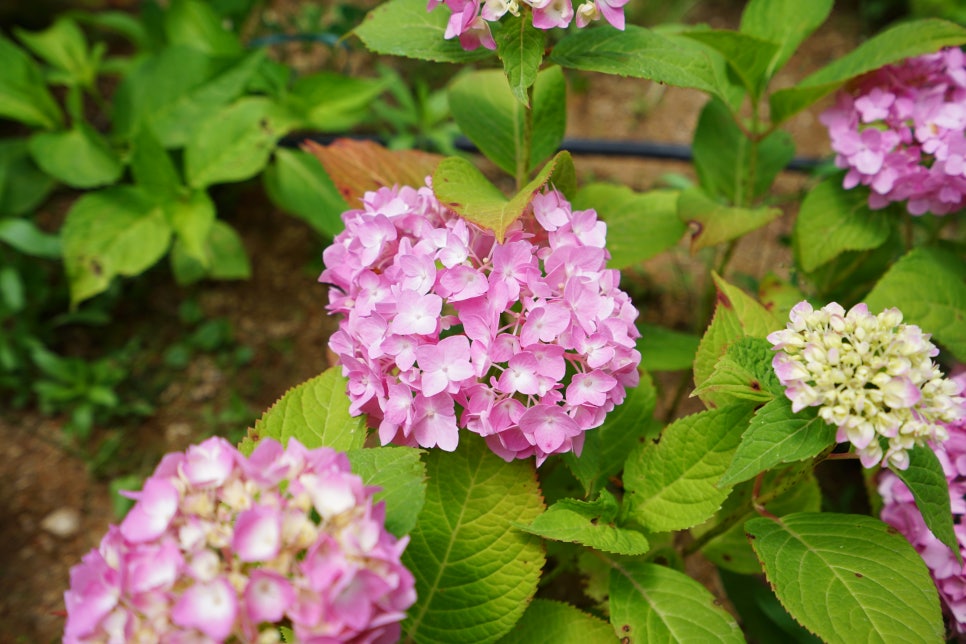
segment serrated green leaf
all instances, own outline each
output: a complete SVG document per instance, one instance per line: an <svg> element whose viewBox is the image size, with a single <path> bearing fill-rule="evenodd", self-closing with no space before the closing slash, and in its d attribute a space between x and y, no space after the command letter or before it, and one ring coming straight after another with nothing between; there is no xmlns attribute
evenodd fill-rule
<svg viewBox="0 0 966 644"><path fill-rule="evenodd" d="M449 105L454 118L462 131L481 151L484 155L510 174L515 174L518 156L523 154L522 139L524 108L512 95L505 75L496 69L463 74L453 82L448 91ZM549 156L556 152L563 138L566 124L566 83L560 67L553 66L538 74L533 90L532 134L529 170L533 170Z"/></svg>
<svg viewBox="0 0 966 644"><path fill-rule="evenodd" d="M26 124L48 129L55 129L63 123L63 117L60 109L47 88L40 70L34 61L21 49L8 39L0 35L0 59L3 63L0 67L0 116L16 120Z"/></svg>
<svg viewBox="0 0 966 644"><path fill-rule="evenodd" d="M349 413L349 399L347 393L347 379L341 375L338 367L331 367L319 375L289 390L257 420L248 437L241 442L240 449L244 454L251 454L257 440L266 437L274 438L284 445L293 437L309 449L325 446L340 451L345 451L362 448L367 432L364 418L360 416L353 417Z"/></svg>
<svg viewBox="0 0 966 644"><path fill-rule="evenodd" d="M909 451L910 463L906 470L891 469L908 488L914 497L915 503L926 525L936 538L949 547L959 561L962 562L960 545L954 530L949 485L941 463L932 449L926 446L915 446Z"/></svg>
<svg viewBox="0 0 966 644"><path fill-rule="evenodd" d="M771 585L782 604L796 620L827 642L940 642L944 640L944 627L936 588L922 559L904 537L885 523L867 516L826 513L799 513L786 516L779 521L756 517L746 523L746 529Z"/></svg>
<svg viewBox="0 0 966 644"><path fill-rule="evenodd" d="M367 116L369 105L386 89L383 81L376 79L347 76L333 72L324 71L301 77L295 82L286 96L286 104L303 115L306 125L322 132L343 132L359 124Z"/></svg>
<svg viewBox="0 0 966 644"><path fill-rule="evenodd" d="M441 6L428 13L425 0L391 0L368 13L365 20L352 33L359 37L370 51L375 53L402 56L439 62L463 63L482 59L491 56L492 52L482 47L472 51L465 51L456 38L445 41L444 36L450 12Z"/></svg>
<svg viewBox="0 0 966 644"><path fill-rule="evenodd" d="M269 197L279 208L302 219L320 234L332 238L344 229L340 214L350 208L317 158L306 151L277 148L273 160L266 169L263 175L264 186Z"/></svg>
<svg viewBox="0 0 966 644"><path fill-rule="evenodd" d="M629 514L647 529L656 532L689 528L704 521L718 510L730 491L728 487L716 485L728 467L754 409L749 405L733 405L681 418L665 428L657 444L650 442L637 446L628 457L624 472L625 502L629 507Z"/></svg>
<svg viewBox="0 0 966 644"><path fill-rule="evenodd" d="M935 19L906 21L890 28L865 41L852 51L802 80L793 87L775 92L769 97L773 124L778 124L837 89L850 79L903 59L933 52L948 46L958 46L966 43L966 29L947 21Z"/></svg>
<svg viewBox="0 0 966 644"><path fill-rule="evenodd" d="M641 335L637 342L637 348L642 356L642 366L649 371L677 371L691 368L700 340L696 335L669 329L659 326L642 323L638 325Z"/></svg>
<svg viewBox="0 0 966 644"><path fill-rule="evenodd" d="M212 259L209 255L207 246L216 215L215 204L204 190L199 190L180 198L176 197L164 203L164 208L173 229L185 252L202 266L207 269L210 265Z"/></svg>
<svg viewBox="0 0 966 644"><path fill-rule="evenodd" d="M47 30L37 32L15 29L16 36L28 48L39 57L54 67L66 73L68 84L92 87L97 74L97 58L89 48L84 34L72 18L61 16Z"/></svg>
<svg viewBox="0 0 966 644"><path fill-rule="evenodd" d="M374 502L385 501L385 528L392 534L401 538L412 530L424 505L426 490L426 470L421 458L422 450L409 447L393 446L357 449L352 449L347 452L354 473L361 476L366 485L377 486L382 489L374 496Z"/></svg>
<svg viewBox="0 0 966 644"><path fill-rule="evenodd" d="M532 601L523 616L510 633L499 642L504 644L617 644L618 640L609 624L568 604L539 598Z"/></svg>
<svg viewBox="0 0 966 644"><path fill-rule="evenodd" d="M189 46L212 56L228 56L238 54L243 50L238 37L224 26L224 21L207 3L200 0L172 0L164 16L164 29L169 44L176 46Z"/></svg>
<svg viewBox="0 0 966 644"><path fill-rule="evenodd" d="M571 453L564 454L564 459L568 467L581 483L588 495L593 495L606 484L607 479L620 471L629 452L638 443L657 434L662 427L652 418L657 401L657 393L649 374L643 373L637 387L629 390L623 403L608 413L601 427L586 433L583 448L579 457Z"/></svg>
<svg viewBox="0 0 966 644"><path fill-rule="evenodd" d="M638 531L618 526L614 524L617 513L617 501L608 491L602 489L600 498L592 503L573 499L561 499L552 505L529 524L514 524L519 528L527 532L552 540L576 543L597 550L626 555L641 555L648 551L649 545L645 536Z"/></svg>
<svg viewBox="0 0 966 644"><path fill-rule="evenodd" d="M136 183L147 191L158 195L173 197L177 195L182 186L182 180L171 158L149 126L145 125L141 127L132 142L130 161L131 172Z"/></svg>
<svg viewBox="0 0 966 644"><path fill-rule="evenodd" d="M61 255L61 244L58 236L49 234L42 231L32 222L23 219L9 218L0 218L0 240L8 244L20 252L29 255L51 259L58 259Z"/></svg>
<svg viewBox="0 0 966 644"><path fill-rule="evenodd" d="M678 201L678 209L679 217L691 226L691 252L695 253L702 249L735 239L749 232L765 226L782 214L780 209L771 207L749 208L742 208L725 206L711 199L700 189L689 189L681 192Z"/></svg>
<svg viewBox="0 0 966 644"><path fill-rule="evenodd" d="M699 41L713 48L722 54L754 100L758 100L770 77L769 73L780 48L778 44L749 34L726 30L693 29L682 34Z"/></svg>
<svg viewBox="0 0 966 644"><path fill-rule="evenodd" d="M743 337L728 345L725 355L715 363L713 373L692 394L706 399L713 398L717 406L744 401L765 402L784 395L784 391L772 368L773 351L770 343L761 338Z"/></svg>
<svg viewBox="0 0 966 644"><path fill-rule="evenodd" d="M960 361L966 361L966 264L955 254L937 249L917 248L906 254L887 271L864 300L872 312L894 306L902 311L906 323L918 325L946 348Z"/></svg>
<svg viewBox="0 0 966 644"><path fill-rule="evenodd" d="M796 257L803 270L810 272L833 259L844 251L873 249L884 243L888 239L891 229L899 222L890 211L870 211L866 193L860 190L846 190L841 187L841 177L835 176L826 179L810 190L802 202L795 224L793 236Z"/></svg>
<svg viewBox="0 0 966 644"><path fill-rule="evenodd" d="M816 29L825 22L832 8L833 0L812 0L804 4L798 0L751 0L746 6L742 14L740 32L778 43L779 48L767 69L766 74L769 78L782 68L802 42Z"/></svg>
<svg viewBox="0 0 966 644"><path fill-rule="evenodd" d="M711 593L698 582L682 573L659 565L634 561L625 561L615 566L610 575L610 604L611 621L614 631L623 641L636 642L745 642L740 629L734 618L725 611Z"/></svg>
<svg viewBox="0 0 966 644"><path fill-rule="evenodd" d="M544 558L539 538L512 528L512 523L529 523L544 509L531 461L505 462L490 451L483 440L471 434L463 434L455 452L429 451L425 457L429 479L425 505L403 556L403 562L416 578L417 601L402 626L405 638L421 642L493 642L507 634L520 617L535 592Z"/></svg>
<svg viewBox="0 0 966 644"><path fill-rule="evenodd" d="M625 186L613 184L593 183L581 187L572 203L574 210L595 209L600 217L607 224L608 250L612 256L608 263L609 268L623 269L638 264L676 245L686 231L686 226L678 216L677 203L679 192L671 190L654 190L638 193Z"/></svg>
<svg viewBox="0 0 966 644"><path fill-rule="evenodd" d="M575 183L573 163L569 153L561 152L548 162L536 177L509 201L471 162L459 157L449 157L440 162L433 174L433 189L438 199L445 205L467 219L486 229L494 231L498 242L502 244L507 228L523 214L535 194L549 183L571 184Z"/></svg>
<svg viewBox="0 0 966 644"><path fill-rule="evenodd" d="M33 210L45 200L55 185L55 181L49 176L38 168L29 155L27 138L7 138L0 141L0 215L23 215Z"/></svg>
<svg viewBox="0 0 966 644"><path fill-rule="evenodd" d="M100 134L85 123L77 123L73 129L65 131L36 133L29 141L29 147L32 157L39 167L52 176L73 187L80 188L92 188L112 184L120 178L123 167L117 155Z"/></svg>
<svg viewBox="0 0 966 644"><path fill-rule="evenodd" d="M702 109L694 136L693 150L695 166L701 186L709 194L723 198L733 205L748 205L768 192L775 178L794 157L795 147L788 132L777 130L757 143L757 149L753 152L751 142L737 124L730 110L721 100L712 98Z"/></svg>
<svg viewBox="0 0 966 644"><path fill-rule="evenodd" d="M730 464L719 482L723 488L754 477L759 473L780 464L793 462L814 457L835 444L836 429L818 417L816 408L807 408L797 413L792 412L790 401L782 396L770 401L756 412L738 447Z"/></svg>
<svg viewBox="0 0 966 644"><path fill-rule="evenodd" d="M172 231L162 208L148 195L139 189L131 186L117 186L103 190L85 194L78 199L67 214L61 233L61 238L65 269L69 278L72 304L76 304L105 290L115 276L132 276L140 274L162 257L169 247Z"/></svg>
<svg viewBox="0 0 966 644"><path fill-rule="evenodd" d="M545 32L534 27L530 18L526 13L519 16L507 15L500 22L500 28L496 35L497 53L503 64L505 74L512 94L523 106L530 107L528 91L535 81L544 55Z"/></svg>
<svg viewBox="0 0 966 644"><path fill-rule="evenodd" d="M821 640L810 633L795 621L782 607L761 574L749 575L735 573L719 568L718 575L728 599L735 608L745 636L749 642L787 642L791 644L822 644ZM756 568L760 571L760 566L756 563Z"/></svg>

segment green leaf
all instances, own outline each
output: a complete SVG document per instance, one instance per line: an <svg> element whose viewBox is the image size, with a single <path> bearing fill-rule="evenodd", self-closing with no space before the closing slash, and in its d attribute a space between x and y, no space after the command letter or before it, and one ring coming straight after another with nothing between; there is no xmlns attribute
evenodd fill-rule
<svg viewBox="0 0 966 644"><path fill-rule="evenodd" d="M934 451L929 446L915 446L909 451L910 463L906 470L891 469L909 489L914 497L915 503L926 525L936 538L949 547L961 564L962 560L959 542L954 531L949 488L948 482L942 466Z"/></svg>
<svg viewBox="0 0 966 644"><path fill-rule="evenodd" d="M5 309L4 314L11 313L19 313L24 307L26 302L24 292L24 285L18 270L12 266L2 266L0 269L0 301Z"/></svg>
<svg viewBox="0 0 966 644"><path fill-rule="evenodd" d="M97 58L88 47L84 34L73 19L61 16L45 31L34 32L18 29L14 30L18 39L29 49L39 57L54 67L66 73L69 79L68 84L86 87L92 87L97 75Z"/></svg>
<svg viewBox="0 0 966 644"><path fill-rule="evenodd" d="M451 85L448 92L449 105L454 118L462 131L481 151L484 155L505 171L513 175L516 171L517 157L523 153L522 136L525 108L514 98L504 74L496 69L460 75ZM533 127L529 170L533 170L545 159L556 152L563 138L566 124L566 84L560 67L550 67L539 74L533 89L534 96L532 121Z"/></svg>
<svg viewBox="0 0 966 644"><path fill-rule="evenodd" d="M385 501L385 527L392 534L401 538L412 530L424 505L426 492L426 469L420 457L422 450L409 447L393 446L357 449L350 449L347 453L353 472L361 476L366 486L377 486L382 489L373 497L375 502Z"/></svg>
<svg viewBox="0 0 966 644"><path fill-rule="evenodd" d="M573 209L595 209L600 217L607 225L608 249L611 255L607 267L621 269L638 264L676 245L686 230L686 225L679 219L677 209L678 191L666 190L653 190L638 194L626 186L601 183L593 183L582 187L573 202Z"/></svg>
<svg viewBox="0 0 966 644"><path fill-rule="evenodd" d="M766 70L766 76L770 78L783 67L801 43L816 29L825 22L832 8L833 0L815 0L805 3L795 0L751 0L746 6L742 14L740 32L780 44L779 48Z"/></svg>
<svg viewBox="0 0 966 644"><path fill-rule="evenodd" d="M535 592L545 557L539 539L513 528L512 523L529 523L544 509L531 461L505 462L490 451L482 439L464 432L454 453L431 450L425 456L429 480L425 504L403 555L403 562L416 578L417 601L402 624L405 639L421 642L494 642L506 634L518 620Z"/></svg>
<svg viewBox="0 0 966 644"><path fill-rule="evenodd" d="M960 361L966 361L966 264L955 254L936 249L917 248L911 251L894 264L880 280L865 299L871 311L875 312L894 305L902 311L905 322L918 325L946 348Z"/></svg>
<svg viewBox="0 0 966 644"><path fill-rule="evenodd" d="M65 131L36 133L29 141L29 149L34 160L45 172L75 188L92 188L107 185L115 182L120 178L123 167L115 152L98 133L85 123L77 123L73 129Z"/></svg>
<svg viewBox="0 0 966 644"><path fill-rule="evenodd" d="M792 412L790 401L782 396L769 402L758 410L744 434L729 467L718 483L723 487L730 486L753 477L761 472L783 463L789 463L814 457L835 444L836 429L818 417L816 408L807 408L797 413Z"/></svg>
<svg viewBox="0 0 966 644"><path fill-rule="evenodd" d="M0 67L0 116L19 121L27 125L40 127L46 129L55 129L63 123L63 117L60 109L45 85L42 73L34 61L21 49L8 39L0 35L0 59L3 63Z"/></svg>
<svg viewBox="0 0 966 644"><path fill-rule="evenodd" d="M50 259L61 258L61 246L60 239L55 235L45 233L36 227L34 223L23 219L9 218L0 218L0 240L8 244L20 252L29 255Z"/></svg>
<svg viewBox="0 0 966 644"><path fill-rule="evenodd" d="M433 190L440 201L466 219L486 229L494 231L498 242L502 244L507 228L523 214L535 194L549 183L571 185L575 182L573 163L569 153L561 152L548 162L536 177L515 196L509 200L470 162L460 157L449 157L439 163L433 175Z"/></svg>
<svg viewBox="0 0 966 644"><path fill-rule="evenodd" d="M694 136L693 149L695 166L701 185L708 194L722 198L735 205L749 204L768 192L775 178L793 158L795 149L789 133L778 130L758 142L758 150L753 154L751 142L738 126L728 107L719 99L711 99L702 110Z"/></svg>
<svg viewBox="0 0 966 644"><path fill-rule="evenodd" d="M331 72L318 72L298 79L286 97L286 104L302 115L307 126L322 132L343 132L357 125L367 116L369 105L384 91L385 85L381 80L348 76Z"/></svg>
<svg viewBox="0 0 966 644"><path fill-rule="evenodd" d="M649 371L677 371L691 368L699 343L699 338L693 334L668 329L660 326L647 324L638 324L642 336L637 342L637 348L642 356L642 365Z"/></svg>
<svg viewBox="0 0 966 644"><path fill-rule="evenodd" d="M71 301L74 305L105 290L115 276L134 276L143 272L163 256L169 247L172 231L162 208L148 195L140 189L129 186L117 186L103 190L82 195L67 214L61 233L65 268L70 283Z"/></svg>
<svg viewBox="0 0 966 644"><path fill-rule="evenodd" d="M697 581L678 571L654 564L635 561L626 561L615 565L610 574L610 605L611 623L615 632L625 642L729 642L741 643L745 641L734 618L723 609L711 593Z"/></svg>
<svg viewBox="0 0 966 644"><path fill-rule="evenodd" d="M290 122L288 115L281 107L270 99L262 97L245 97L211 115L201 126L197 135L189 142L185 152L185 172L189 185L196 188L203 188L212 184L239 181L253 177L265 167L275 147L276 141L287 132Z"/></svg>
<svg viewBox="0 0 966 644"><path fill-rule="evenodd" d="M568 604L539 598L533 600L511 633L501 640L501 644L617 644L618 640L609 624Z"/></svg>
<svg viewBox="0 0 966 644"><path fill-rule="evenodd" d="M770 79L770 71L772 62L778 54L779 44L748 34L727 30L711 30L702 28L684 32L683 35L708 45L722 54L754 100L758 99Z"/></svg>
<svg viewBox="0 0 966 644"><path fill-rule="evenodd" d="M212 56L229 56L242 52L242 46L236 35L224 27L223 19L206 3L200 0L172 0L164 16L164 27L169 45L192 47Z"/></svg>
<svg viewBox="0 0 966 644"><path fill-rule="evenodd" d="M661 428L652 417L657 401L657 393L650 376L644 373L637 387L629 390L623 403L607 414L601 427L585 433L584 445L579 458L572 453L564 454L564 461L583 486L588 495L593 495L604 486L609 478L623 469L626 456L638 442L655 436Z"/></svg>
<svg viewBox="0 0 966 644"><path fill-rule="evenodd" d="M946 21L935 19L905 21L865 41L852 51L802 80L793 87L775 92L769 97L772 123L776 125L835 90L852 78L907 58L934 52L944 47L966 44L966 29Z"/></svg>
<svg viewBox="0 0 966 644"><path fill-rule="evenodd" d="M425 0L392 0L370 11L363 23L352 32L361 39L368 49L375 53L401 56L439 62L463 63L482 59L491 56L492 52L482 47L473 51L465 51L456 39L447 40L443 38L450 13L445 7L439 7L428 13Z"/></svg>
<svg viewBox="0 0 966 644"><path fill-rule="evenodd" d="M215 204L204 190L200 190L180 198L175 198L165 203L164 207L172 227L175 232L183 250L193 259L206 268L210 267L211 258L208 252L208 242L216 215Z"/></svg>
<svg viewBox="0 0 966 644"><path fill-rule="evenodd" d="M828 177L810 190L802 202L794 228L793 241L797 259L803 270L810 272L835 258L844 251L874 249L885 243L898 220L891 211L871 211L868 206L867 194L861 190L846 190L841 187L841 176Z"/></svg>
<svg viewBox="0 0 966 644"><path fill-rule="evenodd" d="M648 551L649 545L645 536L637 531L615 525L618 509L617 500L606 490L601 490L600 498L592 503L573 499L561 499L552 505L529 524L515 524L518 528L548 539L576 543L597 550L626 555L641 555Z"/></svg>
<svg viewBox="0 0 966 644"><path fill-rule="evenodd" d="M504 70L513 96L525 107L530 107L528 91L535 81L544 55L545 31L534 28L530 17L526 13L519 16L507 15L500 22L500 28L496 35L497 53L503 64Z"/></svg>
<svg viewBox="0 0 966 644"><path fill-rule="evenodd" d="M682 418L665 428L658 443L648 442L637 446L628 457L624 473L625 499L630 515L649 530L656 532L684 529L699 524L716 512L731 490L717 484L728 465L752 414L751 405L734 405L702 412Z"/></svg>
<svg viewBox="0 0 966 644"><path fill-rule="evenodd" d="M893 528L872 517L829 513L801 513L789 515L778 521L762 518L753 519L745 524L754 549L762 563L768 580L785 609L804 626L827 642L883 641L944 642L944 627L936 588L922 559L906 539Z"/></svg>
<svg viewBox="0 0 966 644"><path fill-rule="evenodd" d="M810 633L795 621L782 607L760 573L749 575L734 573L726 569L719 568L718 572L724 591L738 616L744 634L749 642L787 642L791 644L822 644L821 640ZM746 547L750 549L745 536L741 535ZM756 561L755 566L760 572L760 566Z"/></svg>
<svg viewBox="0 0 966 644"><path fill-rule="evenodd" d="M0 139L0 215L22 215L31 211L42 203L48 196L55 184L54 180L38 168L29 155L27 139L17 138Z"/></svg>
<svg viewBox="0 0 966 644"><path fill-rule="evenodd" d="M760 338L743 337L728 345L725 355L715 363L713 372L691 395L700 397L704 400L711 400L718 406L744 401L767 402L776 397L783 397L784 391L777 378L772 367L773 351L770 343Z"/></svg>
<svg viewBox="0 0 966 644"><path fill-rule="evenodd" d="M189 253L183 238L176 239L172 251L171 260L172 268L176 281L182 285L191 284L205 277L227 280L242 280L251 278L251 267L241 237L230 225L223 221L215 220L211 225L210 232L204 246L204 263L195 258Z"/></svg>
<svg viewBox="0 0 966 644"><path fill-rule="evenodd" d="M695 253L699 250L738 238L747 233L762 227L779 217L782 213L780 209L772 207L748 208L731 207L722 205L708 197L703 191L694 188L681 191L678 201L678 216L691 227L691 252Z"/></svg>
<svg viewBox="0 0 966 644"><path fill-rule="evenodd" d="M250 454L258 440L267 437L274 438L285 446L290 438L294 438L309 449L325 446L340 451L356 450L362 448L367 432L364 417L350 415L346 379L340 373L339 367L331 367L321 374L289 390L270 408L257 421L239 447L243 454Z"/></svg>
<svg viewBox="0 0 966 644"><path fill-rule="evenodd" d="M279 208L302 219L320 234L332 238L344 229L344 225L341 219L341 213L350 209L317 158L309 152L279 148L275 151L274 160L266 169L263 175L264 186L269 197Z"/></svg>
<svg viewBox="0 0 966 644"><path fill-rule="evenodd" d="M182 180L171 158L149 126L143 126L134 139L130 156L131 172L136 183L150 193L171 197L176 196L182 188Z"/></svg>

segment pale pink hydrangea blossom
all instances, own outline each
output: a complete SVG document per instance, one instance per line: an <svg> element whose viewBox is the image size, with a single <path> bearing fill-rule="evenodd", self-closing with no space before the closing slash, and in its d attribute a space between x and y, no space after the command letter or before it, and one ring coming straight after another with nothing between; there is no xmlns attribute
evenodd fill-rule
<svg viewBox="0 0 966 644"><path fill-rule="evenodd" d="M908 59L896 65L888 65L855 80L836 96L836 103L819 117L827 127L838 166L848 169L843 186L849 189L861 184L870 188L869 207L880 210L893 202L905 202L907 210L914 215L929 213L942 215L962 209L966 204L966 73L963 52L956 47L936 53Z"/></svg>
<svg viewBox="0 0 966 644"><path fill-rule="evenodd" d="M624 6L630 0L585 0L575 10L572 0L429 0L427 6L428 12L443 4L451 13L444 34L445 39L457 38L464 49L470 51L482 47L495 51L496 45L489 23L496 22L508 13L517 17L523 12L530 13L533 26L539 29L567 28L574 21L579 29L602 18L621 31L625 28Z"/></svg>
<svg viewBox="0 0 966 644"><path fill-rule="evenodd" d="M330 341L347 378L352 414L365 413L382 442L454 450L462 428L483 436L493 451L507 460L535 456L539 465L549 454L581 451L585 431L601 425L607 412L623 401L626 389L638 385L640 355L635 348L637 311L619 285L619 271L606 269L605 226L592 210L575 211L555 189L536 195L524 216L510 227L502 244L493 233L465 220L439 203L430 187L403 187L366 193L362 209L343 213L346 228L323 253L326 267L319 280L331 284L329 311L344 316Z"/></svg>
<svg viewBox="0 0 966 644"><path fill-rule="evenodd" d="M957 560L955 554L928 529L908 487L892 471L883 471L877 488L883 500L881 519L901 532L923 558L935 582L952 627L959 636L966 636L966 575ZM945 426L950 437L944 443L933 445L948 482L952 512L954 516L954 530L961 553L966 560L966 524L962 521L966 513L966 421L962 420ZM955 379L966 386L966 378L961 375Z"/></svg>
<svg viewBox="0 0 966 644"><path fill-rule="evenodd" d="M375 490L350 471L347 456L328 448L309 450L292 438L285 449L273 439L262 439L248 459L222 438L212 438L181 453L167 454L135 498L137 502L120 526L111 526L97 549L91 551L71 570L69 590L65 594L67 619L63 642L223 642L227 640L267 643L280 641L278 625L289 625L300 641L353 642L396 642L406 610L415 602L414 578L399 560L409 538L396 539L384 529L384 505L372 502Z"/></svg>
<svg viewBox="0 0 966 644"><path fill-rule="evenodd" d="M908 450L917 445L943 442L947 437L946 425L966 417L966 408L959 383L946 378L932 358L939 352L917 325L902 324L902 313L893 307L873 316L864 304L859 304L847 311L834 302L817 310L804 300L792 308L788 327L767 336L776 351L773 367L795 412L810 406L819 406L818 416L838 429L836 440L853 444L865 468L880 464L902 469L909 467ZM888 442L884 451L882 441Z"/></svg>

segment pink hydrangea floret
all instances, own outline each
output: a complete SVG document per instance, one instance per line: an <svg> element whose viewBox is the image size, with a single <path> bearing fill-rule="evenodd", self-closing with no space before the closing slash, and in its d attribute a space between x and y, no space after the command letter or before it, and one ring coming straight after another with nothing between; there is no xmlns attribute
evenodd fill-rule
<svg viewBox="0 0 966 644"><path fill-rule="evenodd" d="M409 538L398 539L384 529L384 504L372 502L375 490L351 473L347 456L328 448L308 450L293 438L285 448L270 438L261 439L248 459L222 438L212 438L181 453L168 454L135 497L137 502L119 526L111 526L97 549L92 550L70 572L70 588L65 594L67 619L63 642L280 642L280 624L291 627L299 641L352 642L396 642L400 634L399 624L415 600L414 578L399 560Z"/></svg>
<svg viewBox="0 0 966 644"><path fill-rule="evenodd" d="M904 202L912 215L931 214L942 215L961 210L966 204L966 72L963 52L957 48L950 48L937 53L911 58L895 65L888 65L855 80L837 95L835 104L819 117L828 129L837 165L848 170L843 184L848 190L860 184L870 188L869 207L879 210L894 202Z"/></svg>
<svg viewBox="0 0 966 644"><path fill-rule="evenodd" d="M574 211L560 192L551 189L536 195L524 216L512 224L500 244L492 232L463 219L442 205L429 187L383 188L365 195L362 209L343 213L346 228L323 253L326 267L319 280L331 284L329 311L344 316L330 341L347 379L352 413L365 413L382 442L455 450L461 428L483 436L493 451L507 460L535 456L539 465L550 454L581 451L585 431L599 426L608 412L623 401L627 388L638 385L640 355L635 348L637 311L619 284L619 271L604 267L609 255L604 246L606 229L593 210Z"/></svg>
<svg viewBox="0 0 966 644"><path fill-rule="evenodd" d="M908 487L892 471L884 471L879 480L878 490L883 500L881 519L901 532L923 558L935 582L946 613L953 629L960 638L966 636L966 573L956 559L956 554L934 536L927 526ZM954 518L954 530L961 554L966 560L966 523L963 519L966 514L966 420L947 425L948 441L933 446L948 481L951 507ZM961 375L956 378L966 387L966 379Z"/></svg>
<svg viewBox="0 0 966 644"><path fill-rule="evenodd" d="M522 12L530 15L533 26L539 29L567 28L573 21L579 29L602 18L621 31L625 26L624 6L630 0L586 0L575 8L572 0L428 0L427 10L431 11L441 5L451 12L444 35L445 39L457 38L464 49L470 51L482 47L495 50L496 44L491 31L490 23L499 21L506 14L520 16Z"/></svg>

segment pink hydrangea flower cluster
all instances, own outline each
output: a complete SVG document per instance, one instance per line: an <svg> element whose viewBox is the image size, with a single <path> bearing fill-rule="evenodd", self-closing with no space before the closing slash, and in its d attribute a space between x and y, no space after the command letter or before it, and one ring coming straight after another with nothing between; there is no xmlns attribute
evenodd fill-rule
<svg viewBox="0 0 966 644"><path fill-rule="evenodd" d="M882 520L899 530L923 558L937 586L940 596L955 632L961 636L966 635L966 575L957 560L954 552L936 538L927 527L909 489L892 471L883 471L878 488L884 503L881 513ZM966 420L947 425L949 440L933 446L941 463L949 485L951 508L954 515L954 529L962 555L966 560L966 524L962 521L966 514ZM959 378L965 386L966 381Z"/></svg>
<svg viewBox="0 0 966 644"><path fill-rule="evenodd" d="M397 539L384 530L384 506L373 502L373 492L350 469L347 457L328 448L308 450L292 438L285 449L273 439L262 439L248 459L225 440L214 437L185 451L166 455L136 497L137 502L120 525L111 527L98 548L91 551L71 570L69 590L65 594L67 616L64 642L222 642L229 640L266 643L280 641L278 624L290 625L299 641L352 642L396 642L400 633L399 623L415 600L414 578L399 560L409 538Z"/></svg>
<svg viewBox="0 0 966 644"><path fill-rule="evenodd" d="M870 187L869 206L878 210L893 202L906 202L907 211L914 215L929 213L942 215L962 209L966 204L966 74L962 49L951 48L937 53L908 59L899 64L886 66L859 78L837 95L835 105L821 115L820 120L827 126L838 166L848 169L843 185L847 190L861 184Z"/></svg>
<svg viewBox="0 0 966 644"><path fill-rule="evenodd" d="M458 38L461 45L465 50L474 50L480 47L495 50L496 46L489 23L499 21L506 13L518 17L523 10L531 13L533 26L540 29L567 28L573 21L580 29L602 17L613 26L621 30L625 28L624 6L630 0L586 0L575 9L570 0L429 0L427 10L431 11L441 4L452 12L444 34L445 39Z"/></svg>
<svg viewBox="0 0 966 644"><path fill-rule="evenodd" d="M908 450L917 445L943 442L947 437L946 425L966 417L966 408L959 383L945 377L932 358L939 352L917 325L902 324L902 313L893 307L873 316L864 304L858 304L847 312L835 302L817 310L804 300L792 308L788 327L767 336L776 351L773 367L795 412L810 406L820 406L818 416L838 429L837 442L851 441L865 468L881 463L905 470L909 463ZM880 439L887 441L888 447L884 452Z"/></svg>
<svg viewBox="0 0 966 644"><path fill-rule="evenodd" d="M510 227L502 244L493 233L465 220L441 204L429 187L403 187L366 193L363 209L343 213L346 228L323 253L326 267L319 280L331 284L329 311L345 316L329 341L347 377L352 414L366 413L382 442L455 450L460 427L483 436L493 451L507 460L535 456L539 465L550 454L581 450L585 431L601 425L607 412L624 400L626 388L638 384L640 355L635 348L637 310L619 286L619 271L606 269L605 226L592 210L574 211L559 191L551 190L535 196L528 211Z"/></svg>

